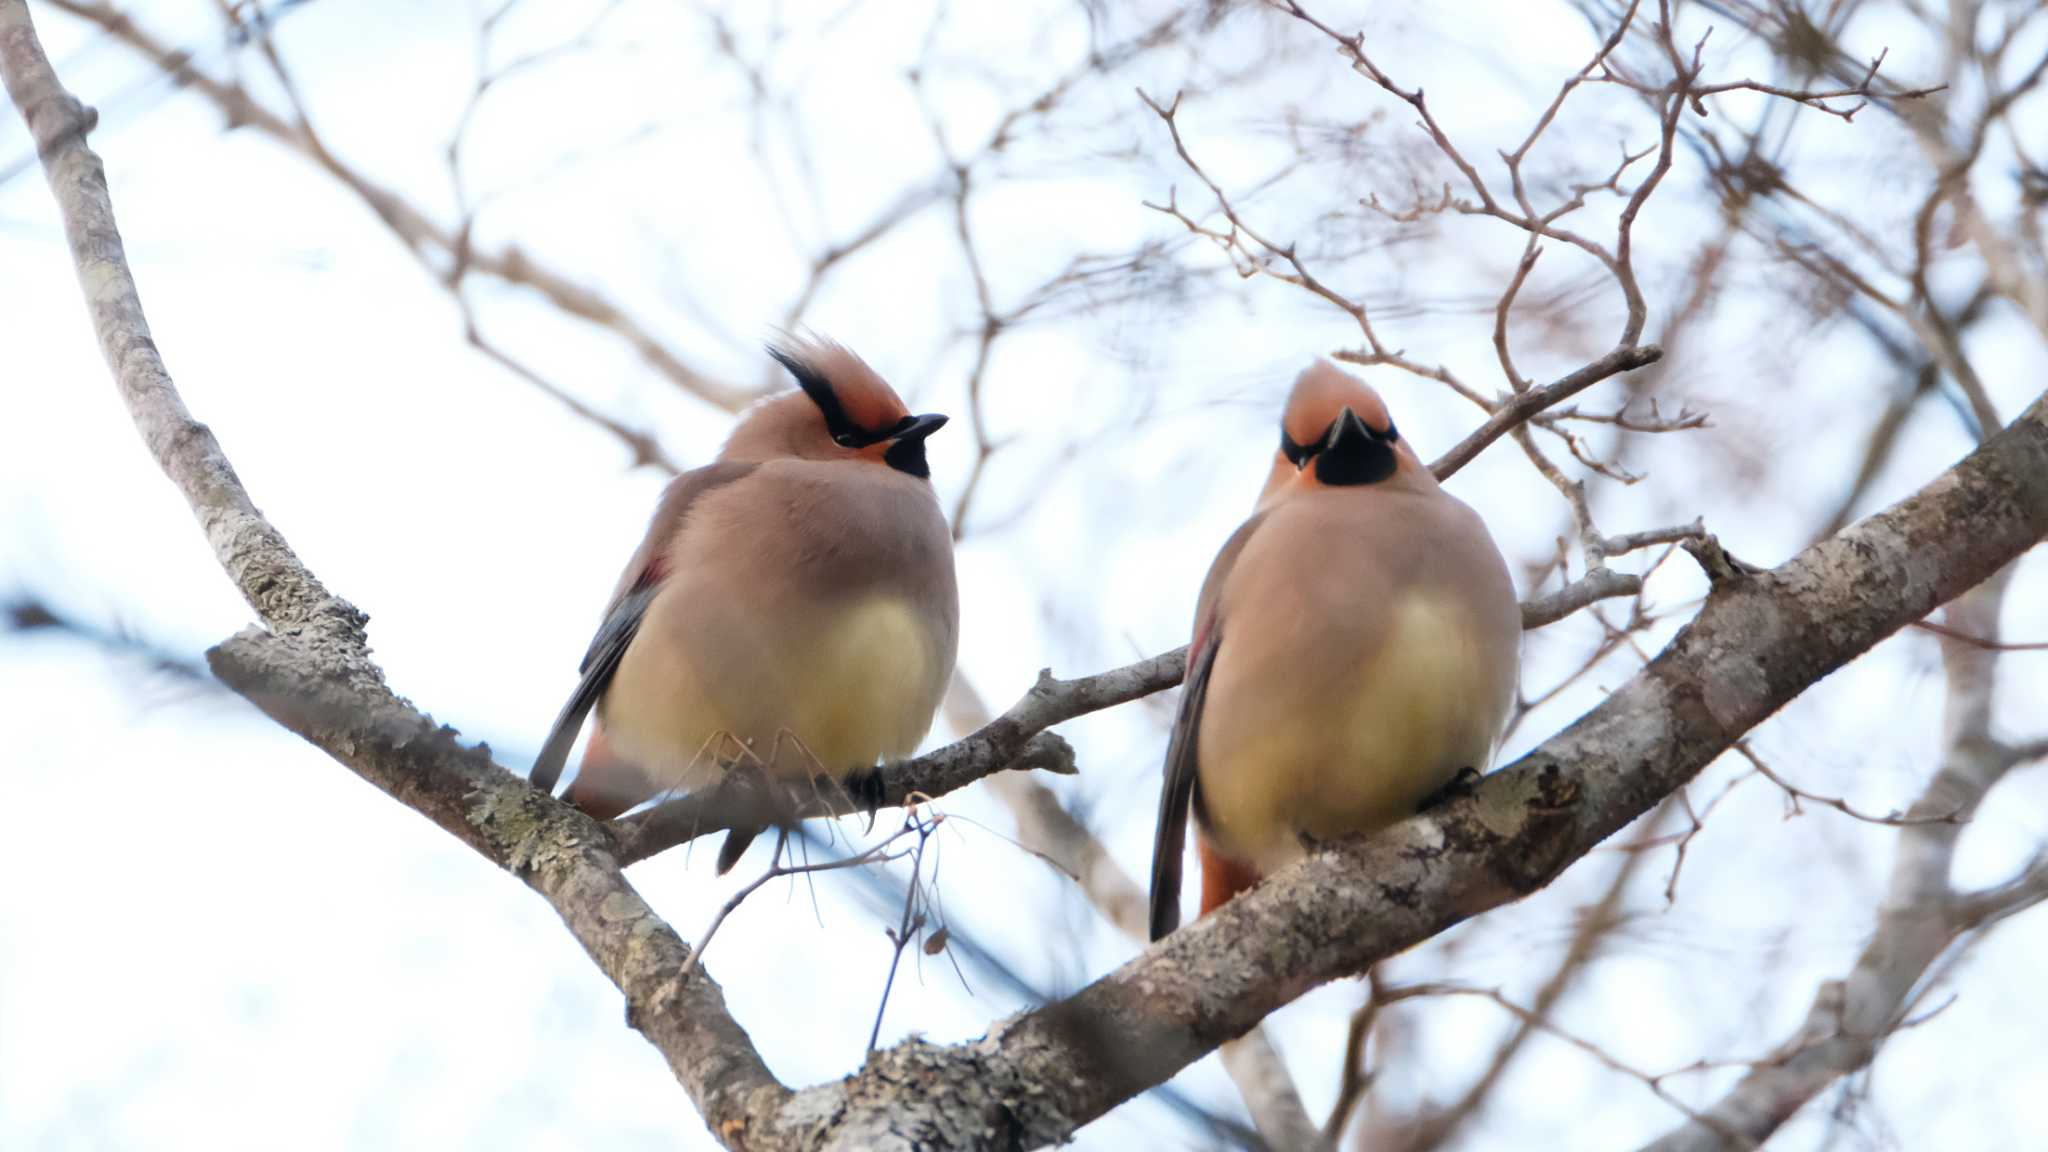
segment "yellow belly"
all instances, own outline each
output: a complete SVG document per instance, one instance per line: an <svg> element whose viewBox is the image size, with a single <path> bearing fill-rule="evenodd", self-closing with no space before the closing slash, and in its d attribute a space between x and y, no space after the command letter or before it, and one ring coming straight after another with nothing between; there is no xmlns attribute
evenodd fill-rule
<svg viewBox="0 0 2048 1152"><path fill-rule="evenodd" d="M944 683L932 638L911 607L897 598L875 598L833 615L828 626L807 628L782 643L754 644L739 652L692 651L687 643L633 644L605 700L604 722L615 751L664 787L691 789L710 781L724 762L751 757L774 774L801 778L821 772L838 775L913 752L927 731Z"/></svg>
<svg viewBox="0 0 2048 1152"><path fill-rule="evenodd" d="M804 662L808 666L792 681L799 686L790 703L788 728L797 734L829 772L842 772L848 767L873 765L879 758L909 756L924 737L937 701L931 639L910 607L898 599L875 599L848 613Z"/></svg>
<svg viewBox="0 0 2048 1152"><path fill-rule="evenodd" d="M1351 675L1328 677L1285 690L1289 677L1248 669L1243 676L1227 677L1228 637L1212 681L1198 752L1201 788L1211 836L1226 853L1269 872L1300 856L1302 835L1320 841L1372 830L1404 818L1466 766L1484 772L1500 725L1502 702L1489 699L1487 670L1463 614L1455 606L1413 596L1397 606L1376 654Z"/></svg>

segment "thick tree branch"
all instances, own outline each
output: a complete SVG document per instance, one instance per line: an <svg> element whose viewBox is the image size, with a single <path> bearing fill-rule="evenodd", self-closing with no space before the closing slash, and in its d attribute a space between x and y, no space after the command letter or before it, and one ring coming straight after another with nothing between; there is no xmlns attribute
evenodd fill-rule
<svg viewBox="0 0 2048 1152"><path fill-rule="evenodd" d="M755 1131L767 1148L1011 1147L1052 1142L1202 1055L1317 984L1357 972L1464 919L1529 893L1662 798L1804 689L1896 630L1974 585L2048 534L2048 396L2009 427L1914 496L1767 572L1726 580L1665 652L1593 711L1461 800L1368 838L1322 851L1192 924L1066 1001L1000 1024L982 1041L946 1048L914 1040L879 1054L853 1079L799 1091L785 1113Z"/></svg>
<svg viewBox="0 0 2048 1152"><path fill-rule="evenodd" d="M1930 974L1978 929L2048 898L2043 857L2010 882L1981 892L1959 893L1950 888L1949 874L1962 829L1989 789L2015 764L1990 736L1997 650L1948 639L1942 656L1948 673L1945 747L1942 763L1900 829L1891 878L1870 939L1845 977L1821 984L1803 1022L1768 1060L1758 1063L1708 1109L1644 1147L1646 1152L1725 1152L1761 1145L1798 1111L1841 1078L1867 1066L1910 1015L1931 984ZM1948 614L1973 629L1995 632L2009 569L1948 607Z"/></svg>
<svg viewBox="0 0 2048 1152"><path fill-rule="evenodd" d="M787 1095L724 1006L719 987L701 972L683 981L689 950L625 881L608 829L542 795L391 693L368 653L364 615L326 590L255 507L209 430L191 417L155 349L120 239L101 162L85 142L96 116L63 88L42 50L23 0L0 0L0 76L32 134L63 221L96 333L137 429L167 475L185 496L224 568L269 630L247 629L208 653L214 673L272 717L534 888L550 901L592 957L626 996L630 1021L661 1051L714 1130L730 1141L750 1117L781 1107Z"/></svg>
<svg viewBox="0 0 2048 1152"><path fill-rule="evenodd" d="M151 335L116 226L100 159L84 144L98 117L62 87L41 49L25 7L18 1L0 6L0 65L9 97L24 119L63 215L63 225L98 342L137 429L156 461L185 497L220 562L265 623L280 632L306 631L324 639L362 646L365 615L331 593L298 562L283 539L253 504L209 428L195 419L180 399Z"/></svg>

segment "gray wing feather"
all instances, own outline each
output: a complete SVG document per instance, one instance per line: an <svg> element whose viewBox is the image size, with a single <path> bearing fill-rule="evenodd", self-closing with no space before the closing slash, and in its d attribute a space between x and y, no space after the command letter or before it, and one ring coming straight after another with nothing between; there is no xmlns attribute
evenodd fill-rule
<svg viewBox="0 0 2048 1152"><path fill-rule="evenodd" d="M669 485L656 509L646 536L627 566L614 599L580 665L581 679L557 718L529 776L533 787L552 792L586 717L601 699L662 584L657 562L682 527L690 506L706 493L740 479L756 469L753 463L719 461L679 476Z"/></svg>
<svg viewBox="0 0 2048 1152"><path fill-rule="evenodd" d="M1151 876L1150 935L1155 942L1173 931L1180 922L1180 896L1188 816L1197 781L1197 736L1210 675L1221 638L1221 627L1212 624L1198 650L1191 653L1184 689L1173 726L1166 757Z"/></svg>
<svg viewBox="0 0 2048 1152"><path fill-rule="evenodd" d="M660 586L657 581L628 593L614 606L597 633L580 666L582 678L559 714L529 777L533 787L552 792L587 715L603 695Z"/></svg>

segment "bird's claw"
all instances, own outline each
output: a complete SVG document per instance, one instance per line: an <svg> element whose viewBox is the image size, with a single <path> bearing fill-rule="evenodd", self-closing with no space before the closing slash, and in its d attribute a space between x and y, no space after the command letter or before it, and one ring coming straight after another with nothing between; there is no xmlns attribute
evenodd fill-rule
<svg viewBox="0 0 2048 1152"><path fill-rule="evenodd" d="M1425 797L1417 807L1418 812L1429 811L1449 802L1472 794L1481 778L1481 774L1470 766L1460 767L1456 774L1439 789Z"/></svg>

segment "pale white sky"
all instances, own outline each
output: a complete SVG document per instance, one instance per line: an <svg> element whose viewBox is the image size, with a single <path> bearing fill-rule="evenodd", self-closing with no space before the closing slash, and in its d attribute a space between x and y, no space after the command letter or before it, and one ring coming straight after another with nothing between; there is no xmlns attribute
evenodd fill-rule
<svg viewBox="0 0 2048 1152"><path fill-rule="evenodd" d="M0 747L9 747L0 865L0 1148L713 1148L657 1054L624 1025L620 1000L537 897L230 697L73 638L0 633ZM661 484L601 433L464 347L455 305L359 201L304 161L167 87L121 49L38 7L43 39L72 89L104 110L99 148L156 337L190 407L213 427L257 500L326 583L372 614L371 637L397 689L522 771L568 687L596 613ZM771 79L802 93L758 156L743 87L689 8L635 1L606 24L598 46L503 86L484 107L466 151L472 189L511 189L481 218L479 244L516 243L614 295L695 361L733 380L762 379L758 342L801 285L805 250L845 235L939 162L903 74L924 41L927 5L792 4ZM1270 282L1229 283L1194 300L1117 305L1028 327L1000 345L990 376L990 424L1023 439L995 464L960 554L964 669L993 704L1009 701L1046 665L1076 675L1178 644L1212 551L1245 512L1266 464L1274 397L1309 356L1357 343L1347 319ZM33 170L0 183L0 324L11 418L0 423L0 597L27 595L189 659L251 617L132 432L92 341L46 190ZM1759 1053L1861 945L1892 835L1821 812L1781 821L1781 796L1754 782L1733 794L1698 841L1673 906L1657 900L1669 863L1644 868L1640 918L1561 1011L1561 1022L1650 1069ZM1861 343L1786 346L1797 378L1754 375L1754 343L1783 338L1781 321L1734 303L1715 343L1673 371L1670 395L1713 411L1717 429L1657 448L1650 482L1600 494L1610 533L1704 516L1740 556L1777 563L1841 495L1877 367ZM474 15L462 6L321 0L284 19L278 41L335 152L447 220L455 211L442 152L474 76ZM1012 298L1082 251L1113 251L1178 229L1140 202L1195 187L1129 89L1167 94L1189 82L1186 60L1164 55L1079 99L1084 115L1020 146L975 214L999 297ZM1987 1147L2048 1129L2034 1096L2048 996L2035 974L2048 931L2039 915L2011 923L1968 958L1953 1007L1885 1048L1861 1126L1904 1147ZM706 961L778 1074L794 1084L840 1076L859 1064L890 948L856 881L763 891L724 927ZM1942 684L1931 641L1906 636L1823 684L1765 730L1759 744L1803 782L1882 812L1907 802L1928 768ZM858 348L918 404L961 414L972 292L940 208L870 250L826 286L808 322ZM1047 993L1075 987L1135 953L1043 865L1005 843L1001 806L969 789L941 845L947 917ZM1593 41L1576 15L1508 2L1475 5L1463 33L1427 29L1426 6L1388 6L1387 59L1427 77L1432 105L1477 157L1512 142ZM617 343L490 285L475 290L488 328L547 374L696 463L716 449L725 418L675 392ZM1538 1040L1470 1146L1627 1147L1677 1119L1668 1105L1562 1044ZM946 24L939 100L956 150L1083 50L1079 5L980 5ZM1597 852L1552 890L1395 964L1402 975L1528 989L1617 859ZM1062 786L1141 875L1161 744L1159 711L1138 706L1071 724L1084 774ZM993 976L928 958L896 986L882 1038L967 1039L1025 1002ZM1356 286L1376 299L1487 297L1519 240L1463 225L1389 255L1388 280ZM1375 1089L1400 1104L1459 1091L1507 1023L1489 1004L1432 1001L1419 1048ZM1494 451L1454 480L1518 562L1546 554L1562 522L1555 495L1507 451ZM1213 176L1241 188L1272 170L1273 103L1191 96L1183 120ZM1276 1017L1276 1034L1316 1112L1328 1107L1356 984L1322 989ZM2040 770L2014 777L1964 840L1963 878L1997 879L2048 835ZM688 939L743 877L713 878L708 853L641 864L633 879ZM1310 46L1254 97L1317 95L1331 116L1409 118ZM1928 405L1866 506L1902 496L1967 449L1961 427ZM1398 343L1493 386L1485 316L1460 314L1403 329ZM1378 375L1411 439L1441 450L1474 421L1440 388ZM1977 352L2001 411L2015 413L2042 380L2042 350L1991 324ZM1082 1132L1077 1148L1205 1146L1161 1105L1140 1101ZM1642 244L1660 286L1711 211L1674 181ZM213 4L152 0L138 17L224 73ZM2004 729L2038 732L2048 655L2007 659ZM530 2L506 29L500 60L574 32L583 6ZM2042 562L2031 559L2006 614L2011 635L2048 637ZM1531 683L1573 664L1592 630L1567 624L1528 642ZM1518 748L1552 732L1628 672L1617 663L1530 720ZM949 505L967 476L972 446L960 420L931 443L935 480ZM1817 126L1816 154L1856 155L1889 130L1876 113ZM1228 1083L1211 1059L1175 1081L1205 1106L1236 1114ZM1666 607L1698 595L1699 581L1676 564L1653 587ZM1767 489L1731 483L1730 452L1769 462ZM0 127L0 166L30 158L12 115ZM1794 1124L1781 1146L1816 1147L1823 1114ZM1532 347L1522 368L1541 377L1569 360ZM1821 190L1855 188L1859 170L1819 168ZM1140 386L1154 390L1145 424L1123 429ZM1287 31L1247 21L1237 52ZM787 146L792 130L812 148L810 176ZM1076 434L1098 438L1072 463L1058 453ZM1677 1085L1707 1095L1728 1079L1713 1073ZM1598 114L1576 139L1612 140ZM795 242L773 206L791 195Z"/></svg>

